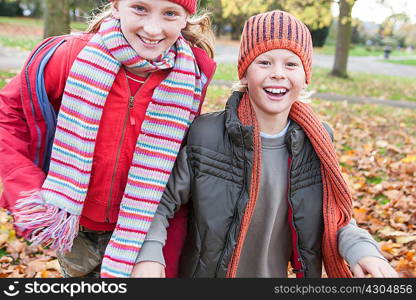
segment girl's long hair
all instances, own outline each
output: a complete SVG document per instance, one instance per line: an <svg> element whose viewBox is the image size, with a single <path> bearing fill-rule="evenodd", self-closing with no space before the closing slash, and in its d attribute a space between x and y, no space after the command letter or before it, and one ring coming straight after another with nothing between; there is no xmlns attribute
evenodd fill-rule
<svg viewBox="0 0 416 300"><path fill-rule="evenodd" d="M197 47L203 49L207 53L209 57L214 58L214 46L215 36L212 29L212 25L210 15L208 12L202 12L202 13L193 15L192 17L188 18L186 26L182 31L182 34L186 40L190 43L191 46ZM87 23L89 23L88 29L85 31L88 33L97 33L104 19L111 16L111 2L101 8L98 14L92 16L91 20Z"/></svg>

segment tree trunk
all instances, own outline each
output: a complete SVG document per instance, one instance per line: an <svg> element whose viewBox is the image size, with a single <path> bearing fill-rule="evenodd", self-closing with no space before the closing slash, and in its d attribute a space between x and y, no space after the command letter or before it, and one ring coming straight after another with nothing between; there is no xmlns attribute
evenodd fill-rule
<svg viewBox="0 0 416 300"><path fill-rule="evenodd" d="M231 39L234 40L240 40L242 31L244 26L245 20L249 17L241 16L236 16L232 22L231 27Z"/></svg>
<svg viewBox="0 0 416 300"><path fill-rule="evenodd" d="M355 0L339 0L339 8L338 31L336 45L336 50L334 63L333 68L331 74L335 76L342 77L348 77L347 72L347 67L349 47L351 38L351 13Z"/></svg>
<svg viewBox="0 0 416 300"><path fill-rule="evenodd" d="M52 36L61 35L70 33L69 5L69 0L45 0L44 29L44 38Z"/></svg>

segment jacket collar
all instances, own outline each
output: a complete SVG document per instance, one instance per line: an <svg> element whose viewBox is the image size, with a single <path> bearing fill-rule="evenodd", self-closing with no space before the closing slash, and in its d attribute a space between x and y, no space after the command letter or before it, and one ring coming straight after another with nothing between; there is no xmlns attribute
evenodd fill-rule
<svg viewBox="0 0 416 300"><path fill-rule="evenodd" d="M301 127L296 123L292 120L291 119L291 124L290 124L287 132L285 137L285 141L289 154L291 157L296 156L299 154L304 145L305 138L305 134Z"/></svg>
<svg viewBox="0 0 416 300"><path fill-rule="evenodd" d="M236 91L235 90L229 98L226 104L225 109L225 125L226 129L230 136L233 142L237 145L242 143L240 128L242 131L245 146L251 149L252 147L252 126L246 126L242 125L237 112L238 106L242 97L245 93ZM295 156L299 154L304 144L305 138L305 134L301 127L295 122L292 119L285 137L285 142L290 155L291 156Z"/></svg>
<svg viewBox="0 0 416 300"><path fill-rule="evenodd" d="M244 94L243 92L234 91L227 101L225 109L225 127L233 143L238 146L242 145L247 150L253 151L253 126L246 126L242 124L239 118L237 109L241 99Z"/></svg>
<svg viewBox="0 0 416 300"><path fill-rule="evenodd" d="M236 91L234 91L231 95L227 101L225 108L226 120L226 127L232 126L232 124L236 123L240 125L242 125L242 124L238 117L237 109L241 99L244 94L244 93Z"/></svg>

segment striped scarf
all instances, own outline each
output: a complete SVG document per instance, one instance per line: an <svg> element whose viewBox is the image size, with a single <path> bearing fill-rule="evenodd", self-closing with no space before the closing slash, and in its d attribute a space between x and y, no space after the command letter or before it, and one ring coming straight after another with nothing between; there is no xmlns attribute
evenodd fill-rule
<svg viewBox="0 0 416 300"><path fill-rule="evenodd" d="M27 238L35 244L49 245L53 249L63 252L69 251L78 232L80 217L88 189L97 134L104 106L116 76L122 66L137 72L152 72L164 69L172 69L166 79L155 89L139 134L129 172L116 227L104 255L101 272L101 277L129 277L148 230L169 177L186 131L197 113L201 99L201 88L200 73L191 49L182 36L178 38L177 42L156 60L148 61L140 57L125 39L120 29L120 22L113 18L108 18L102 24L99 30L79 54L71 68L64 91L53 144L49 172L40 191L32 191L25 194L19 199L15 208L16 225L21 228Z"/></svg>
<svg viewBox="0 0 416 300"><path fill-rule="evenodd" d="M309 105L297 101L292 104L289 117L294 121L302 128L309 139L321 163L321 171L323 187L323 203L324 231L322 245L323 258L325 267L328 277L345 278L352 277L350 270L341 256L338 250L337 233L339 229L348 224L351 218L352 206L352 197L349 189L339 167L334 146L328 133L319 120ZM254 153L253 164L250 188L250 198L248 203L241 223L241 227L237 242L227 273L227 277L235 277L242 249L248 230L254 210L259 191L261 168L261 143L259 135L259 126L248 95L246 92L240 102L238 109L238 115L243 125L249 126L253 126L253 135Z"/></svg>

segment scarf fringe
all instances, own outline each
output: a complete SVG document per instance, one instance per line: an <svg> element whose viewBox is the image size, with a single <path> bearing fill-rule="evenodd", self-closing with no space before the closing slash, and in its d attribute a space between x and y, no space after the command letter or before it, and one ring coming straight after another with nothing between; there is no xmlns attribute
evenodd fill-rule
<svg viewBox="0 0 416 300"><path fill-rule="evenodd" d="M69 214L69 213L53 205L47 204L43 199L39 190L35 190L23 194L23 198L19 199L16 203L14 215L16 227L23 232L24 237L35 245L48 246L52 249L62 252L68 252L72 248L73 242L78 233L79 223L80 216Z"/></svg>

